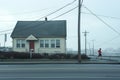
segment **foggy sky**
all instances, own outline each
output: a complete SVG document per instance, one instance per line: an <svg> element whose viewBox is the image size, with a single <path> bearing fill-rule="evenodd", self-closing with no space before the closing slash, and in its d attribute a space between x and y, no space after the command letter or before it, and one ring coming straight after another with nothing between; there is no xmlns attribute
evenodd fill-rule
<svg viewBox="0 0 120 80"><path fill-rule="evenodd" d="M86 31L90 33L87 34L87 48L92 48L93 44L93 39L94 41L94 45L96 49L99 48L105 49L108 48L113 48L115 49L120 48L120 26L119 20L120 22L120 4L119 6L120 0L83 0L83 5L87 7L89 9L94 13L106 23L110 26L108 26L106 25L97 18L87 10L83 7L82 6L81 19L81 46L83 50L84 48L84 35L82 32ZM1 46L4 46L4 35L6 32L8 37L7 39L6 46L12 46L12 40L10 37L10 35L13 30L15 26L17 21L30 21L39 20L44 20L44 18L40 19L40 18L45 16L50 13L60 8L69 3L73 2L74 0L0 0L0 42ZM54 19L55 20L67 20L67 48L70 49L77 50L77 29L78 9L76 9L58 18ZM58 12L49 16L47 16L49 20L75 7L78 5L78 0L76 0L77 1L67 7L66 7ZM7 30L9 31L4 31Z"/></svg>

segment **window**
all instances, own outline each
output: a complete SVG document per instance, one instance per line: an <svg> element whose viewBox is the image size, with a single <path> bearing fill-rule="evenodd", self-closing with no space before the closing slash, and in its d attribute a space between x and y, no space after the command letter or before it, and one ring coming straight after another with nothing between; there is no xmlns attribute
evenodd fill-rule
<svg viewBox="0 0 120 80"><path fill-rule="evenodd" d="M55 48L55 40L51 40L51 48Z"/></svg>
<svg viewBox="0 0 120 80"><path fill-rule="evenodd" d="M49 48L49 40L45 40L45 48Z"/></svg>
<svg viewBox="0 0 120 80"><path fill-rule="evenodd" d="M25 48L25 40L18 39L16 42L16 47L19 48Z"/></svg>
<svg viewBox="0 0 120 80"><path fill-rule="evenodd" d="M56 39L58 40L55 39L51 39L53 40L40 40L40 48L60 48L60 40Z"/></svg>
<svg viewBox="0 0 120 80"><path fill-rule="evenodd" d="M40 40L40 47L43 48L44 48L44 40Z"/></svg>
<svg viewBox="0 0 120 80"><path fill-rule="evenodd" d="M60 48L60 40L56 40L56 48Z"/></svg>
<svg viewBox="0 0 120 80"><path fill-rule="evenodd" d="M25 48L25 40L21 40L21 47L24 48Z"/></svg>
<svg viewBox="0 0 120 80"><path fill-rule="evenodd" d="M19 48L20 48L20 40L17 40L16 43L16 47Z"/></svg>

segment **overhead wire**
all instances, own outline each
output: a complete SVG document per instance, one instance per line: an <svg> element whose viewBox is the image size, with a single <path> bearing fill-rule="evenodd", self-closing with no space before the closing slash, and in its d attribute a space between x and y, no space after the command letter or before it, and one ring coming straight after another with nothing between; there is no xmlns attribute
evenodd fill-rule
<svg viewBox="0 0 120 80"><path fill-rule="evenodd" d="M89 9L84 5L82 6L86 9L98 19L108 27L115 32L120 35L120 32L119 32L107 23L102 19L99 17Z"/></svg>
<svg viewBox="0 0 120 80"><path fill-rule="evenodd" d="M119 17L109 16L99 14L95 14L98 16L108 18L120 20L120 18ZM80 13L86 14L90 14L91 16L91 13L86 12L82 12Z"/></svg>
<svg viewBox="0 0 120 80"><path fill-rule="evenodd" d="M78 7L79 6L77 6L73 8L57 16L49 20L47 23L49 23L49 21L51 21L55 19L64 15L72 11ZM29 26L35 25L33 26L43 25L47 22L44 21L39 24L34 25L36 24L34 23L28 26L25 26L27 27L23 29L25 29L30 28L28 29L33 28ZM22 28L21 32L23 30ZM35 28L37 28L36 26ZM37 22L36 21L36 23L37 23Z"/></svg>
<svg viewBox="0 0 120 80"><path fill-rule="evenodd" d="M57 12L70 5L72 5L76 0L72 1L71 3L69 3L66 5L54 11L55 11L47 15L46 17L50 16L50 15L55 14ZM35 25L35 23L29 23L23 26L27 26L24 29L30 28L33 24L34 26L43 25L45 22L44 21L39 24L37 24ZM77 8L77 7L74 7L73 9L71 9L66 12L60 15L59 15L59 17L75 9L75 8ZM35 20L36 22L37 23L37 21L39 21L39 19L43 18L43 17L39 18L39 19ZM23 31L23 29L21 31ZM57 18L58 16L56 17ZM53 19L50 19L53 20ZM45 16L44 17L45 17ZM54 18L55 19L55 18Z"/></svg>
<svg viewBox="0 0 120 80"><path fill-rule="evenodd" d="M106 25L111 29L120 35L120 33L113 28L99 17L95 14L89 9L85 6L83 4L84 8L85 8L92 14L95 16ZM52 14L57 12L58 11L59 11L64 8L68 6L69 5L70 5L76 1L77 0L74 0L74 1L66 5L55 11L47 15L47 16L52 15ZM75 7L57 16L53 18L52 19L52 20L61 16L68 13L73 10L77 8L78 6ZM11 28L10 30L0 31L0 32L4 32L12 30ZM43 17L42 16L42 18L43 18Z"/></svg>
<svg viewBox="0 0 120 80"><path fill-rule="evenodd" d="M111 26L99 17L97 16L101 16L106 17L119 19L119 18L107 16L102 15L98 15L94 13L89 9L85 6L83 4L83 7L87 9L90 13L88 13L82 12L82 13L86 14L90 14L91 12L91 14L95 16L102 22L115 32L120 35L120 33L117 31ZM69 5L75 1L77 0L74 0L74 1L66 5L51 13L50 13L47 15L38 19L38 20L35 21L37 21L48 16L49 16L61 10ZM55 17L50 20L53 20L66 14L72 11L78 7L79 6L77 6L73 8ZM13 30L11 29L7 30L1 31L0 32L5 32ZM116 39L116 37L110 40L111 41L115 39ZM5 34L0 34L0 35L4 35ZM12 33L8 33L6 34L10 34ZM108 41L104 42L104 43L108 43L106 42Z"/></svg>
<svg viewBox="0 0 120 80"><path fill-rule="evenodd" d="M47 17L59 11L72 4L77 1L75 0L71 2L58 9L42 17L37 20L39 20L43 18Z"/></svg>
<svg viewBox="0 0 120 80"><path fill-rule="evenodd" d="M53 20L66 14L72 11L78 7L79 6L77 6L73 8L57 16L51 19Z"/></svg>
<svg viewBox="0 0 120 80"><path fill-rule="evenodd" d="M38 19L38 20L49 16L53 14L55 12L59 11L64 8L64 7L69 5L75 2L77 0L72 1L74 2L69 3L66 5L53 12L50 13L45 16ZM102 15L96 14L94 14L98 17L99 16L110 18L115 19L120 19L120 18L109 16ZM54 17L53 19L61 16L67 13L68 12L72 11L72 9L62 14L57 16L58 17ZM93 12L91 13L82 12L80 13L87 14L93 14ZM13 29L9 30L0 31L1 32L11 31ZM113 30L116 32L116 30L114 28ZM73 9L78 7L79 6L73 8ZM105 23L107 26L109 25ZM87 7L87 9L88 9L88 8ZM89 8L89 10L90 10L90 9ZM36 21L37 21L37 20L36 19ZM104 20L104 22L105 22L105 21ZM110 28L110 25L109 26ZM118 32L117 31L117 33L118 33Z"/></svg>
<svg viewBox="0 0 120 80"><path fill-rule="evenodd" d="M118 35L108 41L108 40L104 42L101 44L100 44L96 46L100 46L104 44L104 45L118 38L119 38L120 34L119 32L107 23L102 19L99 17L97 17L99 16L94 13L84 5L82 6L85 8L98 19L108 27L118 34ZM113 18L115 17L111 17L109 18ZM105 15L104 17L106 17Z"/></svg>
<svg viewBox="0 0 120 80"><path fill-rule="evenodd" d="M29 14L37 12L40 12L48 9L49 8L44 8L46 9L36 10L26 12L16 13L11 14L14 15L18 15L25 14L23 15L28 14Z"/></svg>
<svg viewBox="0 0 120 80"><path fill-rule="evenodd" d="M1 31L0 30L1 34L3 32L7 32L12 30L14 29L10 29Z"/></svg>
<svg viewBox="0 0 120 80"><path fill-rule="evenodd" d="M57 12L63 9L68 6L73 4L73 3L77 1L75 0L71 2L56 10L48 14L47 15L36 20L34 21L39 21L41 19L49 16L56 13ZM11 31L13 29L10 29L1 31L0 32L4 32ZM31 23L27 24L24 26L31 26L32 24L33 23L29 24ZM29 27L25 27L27 28ZM65 14L65 13L64 12L64 14ZM59 16L60 16L60 15L59 14ZM42 24L43 24L43 23L42 22Z"/></svg>
<svg viewBox="0 0 120 80"><path fill-rule="evenodd" d="M100 46L104 44L104 45L109 43L118 38L119 38L119 35L116 36L109 40L105 41L104 42L97 45L95 46Z"/></svg>
<svg viewBox="0 0 120 80"><path fill-rule="evenodd" d="M10 32L8 33L4 33L0 34L0 35L11 34Z"/></svg>

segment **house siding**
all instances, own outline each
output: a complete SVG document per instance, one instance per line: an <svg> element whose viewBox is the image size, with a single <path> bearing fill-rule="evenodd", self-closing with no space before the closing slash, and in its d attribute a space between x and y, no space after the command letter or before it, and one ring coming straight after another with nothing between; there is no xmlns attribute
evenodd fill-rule
<svg viewBox="0 0 120 80"><path fill-rule="evenodd" d="M26 40L23 38L14 38L13 41L13 51L18 52L27 52L27 50L26 46L27 46L25 42L25 48L18 48L16 47L17 41L18 40Z"/></svg>
<svg viewBox="0 0 120 80"><path fill-rule="evenodd" d="M38 40L54 40L52 39L56 40L60 40L60 48L50 48L52 47L46 48L40 48L40 44L39 42L38 52L41 53L52 53L50 54L55 53L66 53L66 39L64 38L42 38Z"/></svg>
<svg viewBox="0 0 120 80"><path fill-rule="evenodd" d="M66 39L64 38L38 38L38 40L34 41L35 48L34 49L34 53L51 53L49 54L58 53L66 53ZM29 52L30 51L29 48L29 41L28 41L24 38L14 38L13 41L13 51L22 52ZM40 45L40 40L60 40L60 48L50 48L52 47L46 48L41 48ZM16 43L17 39L20 39L25 40L25 48L18 48L16 47L17 41Z"/></svg>

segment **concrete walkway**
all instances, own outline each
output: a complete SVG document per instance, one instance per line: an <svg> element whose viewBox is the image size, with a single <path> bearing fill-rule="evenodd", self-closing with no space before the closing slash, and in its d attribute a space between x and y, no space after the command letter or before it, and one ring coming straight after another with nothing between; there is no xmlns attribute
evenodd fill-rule
<svg viewBox="0 0 120 80"><path fill-rule="evenodd" d="M88 56L92 58L90 59L94 62L99 63L113 63L120 64L120 56L104 56L100 57L94 56Z"/></svg>

